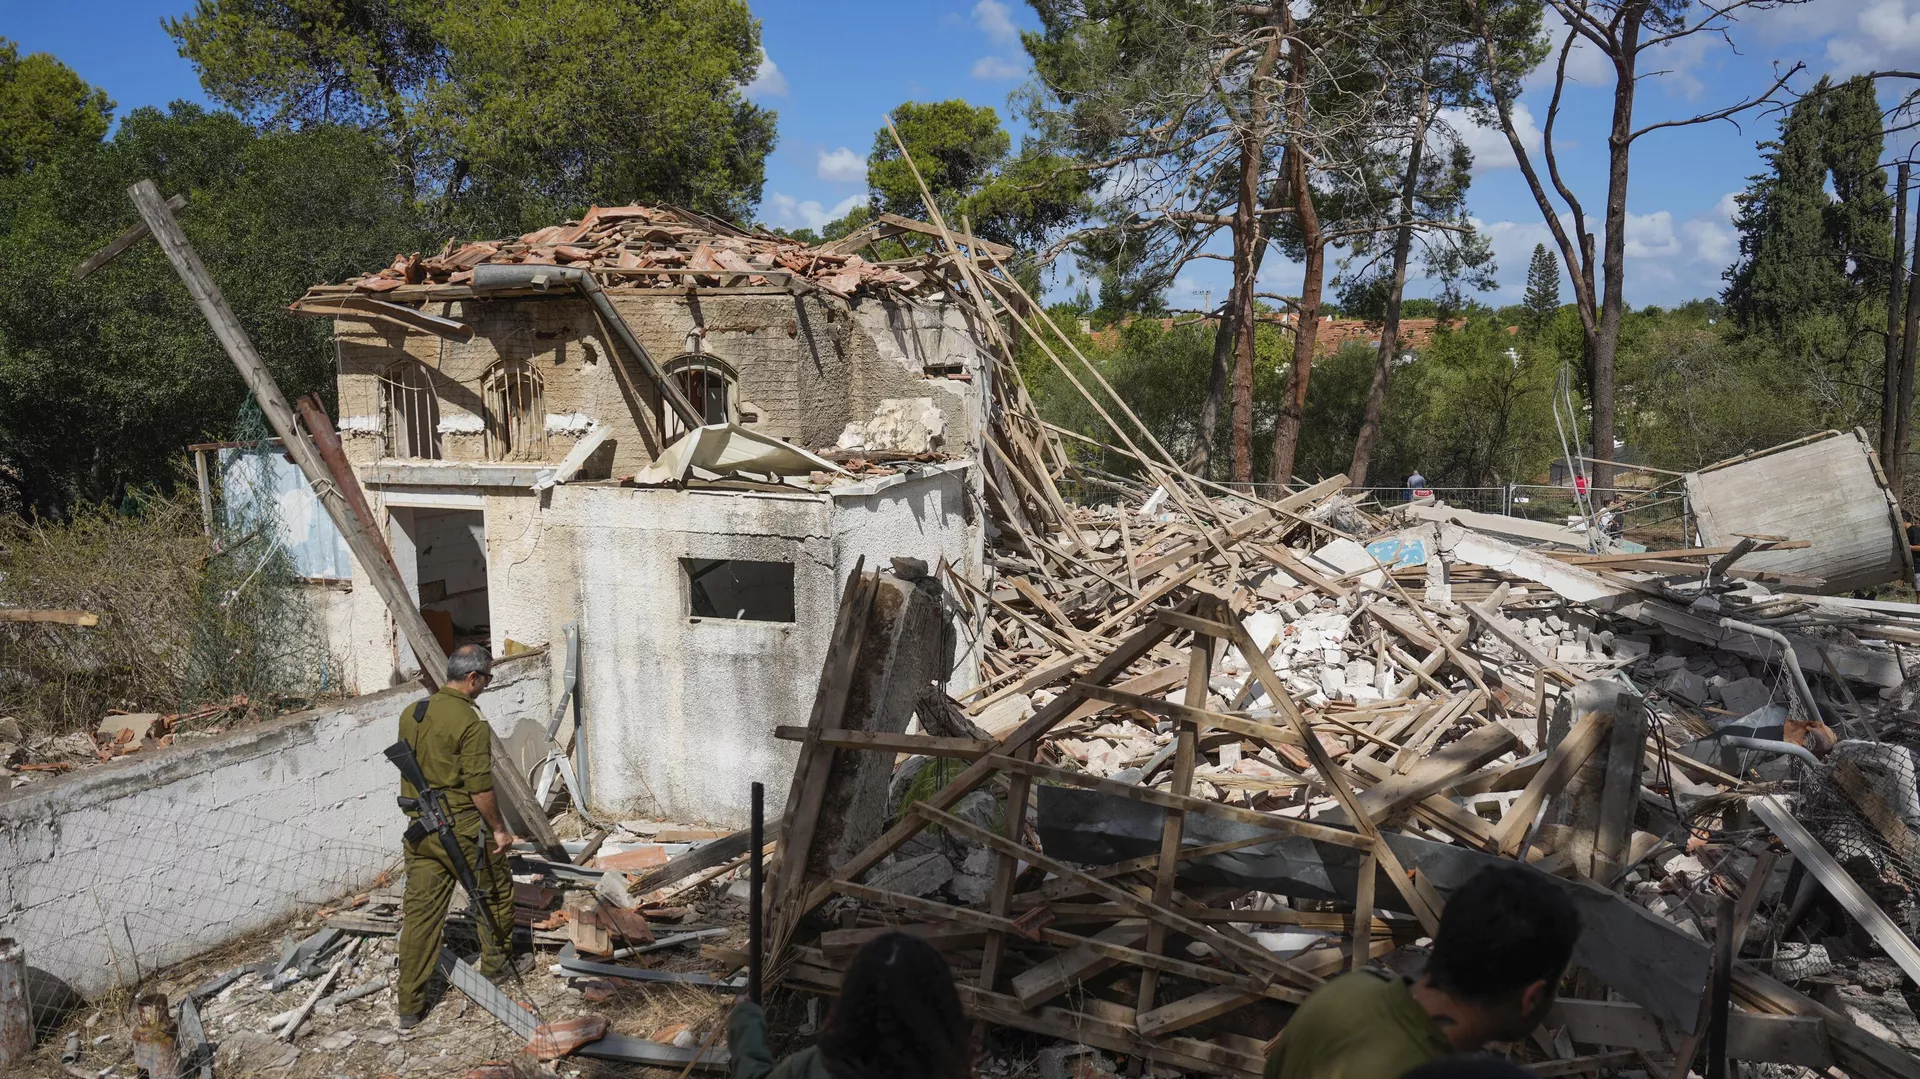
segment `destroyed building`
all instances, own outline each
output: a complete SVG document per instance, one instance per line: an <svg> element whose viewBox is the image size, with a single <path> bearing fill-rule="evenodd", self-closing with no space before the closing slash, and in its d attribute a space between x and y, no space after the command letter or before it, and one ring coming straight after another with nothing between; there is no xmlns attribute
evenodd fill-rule
<svg viewBox="0 0 1920 1079"><path fill-rule="evenodd" d="M443 647L478 640L497 653L566 642L571 625L579 638L579 692L598 719L575 763L597 809L739 823L748 780L781 781L792 760L767 734L778 723L803 721L843 583L856 562L908 557L977 577L983 544L973 460L980 447L985 379L978 327L922 275L874 265L847 250L805 248L681 210L611 207L510 241L452 245L343 284L313 287L294 310L335 320L340 433L352 470ZM362 692L409 678L417 666L359 566L337 648ZM739 464L665 459L693 427L662 388L662 377L683 394L708 440L761 454ZM792 448L867 462L858 476L792 454ZM971 662L956 654L952 678L967 685Z"/></svg>

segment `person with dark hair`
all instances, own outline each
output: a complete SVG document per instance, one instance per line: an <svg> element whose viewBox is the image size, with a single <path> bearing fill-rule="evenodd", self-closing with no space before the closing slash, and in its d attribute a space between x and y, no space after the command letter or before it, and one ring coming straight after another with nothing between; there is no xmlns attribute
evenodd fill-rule
<svg viewBox="0 0 1920 1079"><path fill-rule="evenodd" d="M971 1073L969 1032L950 968L938 951L921 939L901 933L889 933L867 943L853 957L818 1044L775 1062L766 1046L766 1020L763 1008L744 999L737 1003L727 1025L732 1079L891 1079L908 1076L929 1079L966 1079Z"/></svg>
<svg viewBox="0 0 1920 1079"><path fill-rule="evenodd" d="M1473 1053L1489 1043L1516 1040L1535 1028L1550 1008L1579 934L1578 915L1562 888L1538 871L1516 865L1486 868L1474 876L1449 899L1435 935L1425 972L1417 981L1369 968L1335 978L1314 991L1291 1017L1265 1070L1265 1079L1399 1079L1422 1065L1456 1054Z"/></svg>

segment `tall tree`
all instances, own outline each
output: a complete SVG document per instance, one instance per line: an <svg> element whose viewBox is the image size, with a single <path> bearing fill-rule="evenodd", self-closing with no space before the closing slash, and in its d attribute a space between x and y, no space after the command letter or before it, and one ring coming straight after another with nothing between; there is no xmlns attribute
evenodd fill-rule
<svg viewBox="0 0 1920 1079"><path fill-rule="evenodd" d="M1537 243L1531 257L1523 302L1526 312L1528 337L1537 336L1553 318L1560 308L1560 269L1557 259L1544 243Z"/></svg>
<svg viewBox="0 0 1920 1079"><path fill-rule="evenodd" d="M1740 235L1740 261L1727 272L1726 301L1737 323L1746 331L1779 333L1811 319L1839 319L1852 330L1883 303L1893 247L1890 197L1879 161L1884 145L1872 83L1860 78L1836 86L1823 78L1784 118L1778 140L1761 144L1768 170L1754 178L1737 200L1735 226Z"/></svg>
<svg viewBox="0 0 1920 1079"><path fill-rule="evenodd" d="M137 219L125 191L134 181L151 177L166 193L190 196L180 221L282 387L292 396L316 389L331 398L333 362L327 321L290 317L284 308L315 281L337 280L430 244L379 140L350 126L314 124L299 131L259 133L234 116L177 103L168 113L145 107L127 114L109 142L71 149L18 176L0 180L0 489L0 503L56 515L75 503L116 499L129 487L173 482L183 444L228 438L246 389L155 244L138 245L81 283L65 271Z"/></svg>
<svg viewBox="0 0 1920 1079"><path fill-rule="evenodd" d="M1684 118L1635 126L1636 92L1645 73L1640 65L1650 51L1690 39L1723 36L1742 9L1775 6L1797 0L1738 0L1699 6L1684 0L1543 0L1564 26L1540 147L1550 181L1573 226L1569 230L1515 122L1514 109L1523 76L1503 57L1501 25L1535 17L1542 0L1470 0L1488 63L1490 112L1504 134L1570 276L1584 336L1585 370L1591 414L1595 486L1612 487L1616 435L1615 370L1624 308L1626 236L1632 150L1639 139L1653 132L1731 118L1771 100L1804 65L1794 64L1762 92L1720 109ZM1555 129L1568 76L1568 59L1576 43L1594 49L1610 71L1612 100L1607 142L1606 199L1599 237L1592 232L1585 208L1563 178L1557 156Z"/></svg>
<svg viewBox="0 0 1920 1079"><path fill-rule="evenodd" d="M536 5L490 0L454 5L424 0L372 0L347 4L317 0L199 0L193 13L166 23L183 54L197 65L208 95L270 129L344 121L381 135L420 195L448 227L473 230L521 227L576 213L591 202L666 201L741 221L758 200L774 135L774 114L747 101L741 92L760 64L759 25L742 0L556 0Z"/></svg>
<svg viewBox="0 0 1920 1079"><path fill-rule="evenodd" d="M891 113L893 123L945 219L956 224L965 218L981 238L1023 248L1038 247L1058 228L1075 220L1086 209L1087 173L1033 145L1013 155L1011 139L993 108L954 99L943 102L904 102ZM889 131L883 127L876 133L867 172L872 210L917 218L925 216L919 185Z"/></svg>
<svg viewBox="0 0 1920 1079"><path fill-rule="evenodd" d="M0 178L27 171L68 147L97 142L107 133L114 105L104 91L85 82L72 69L48 53L33 53L21 58L15 43L0 37Z"/></svg>
<svg viewBox="0 0 1920 1079"><path fill-rule="evenodd" d="M1416 239L1421 243L1428 276L1440 285L1444 302L1454 307L1460 285L1491 286L1491 252L1465 215L1465 200L1473 158L1441 111L1472 103L1478 82L1479 51L1470 26L1458 18L1456 8L1417 4L1391 9L1402 17L1385 24L1376 59L1405 129L1389 139L1360 131L1369 142L1361 158L1379 163L1356 171L1362 181L1347 200L1359 202L1354 225L1376 218L1391 228L1348 235L1343 300L1365 298L1364 315L1381 319L1381 330L1371 377L1347 469L1350 485L1364 487L1378 437L1392 370L1401 359L1400 324L1410 263Z"/></svg>

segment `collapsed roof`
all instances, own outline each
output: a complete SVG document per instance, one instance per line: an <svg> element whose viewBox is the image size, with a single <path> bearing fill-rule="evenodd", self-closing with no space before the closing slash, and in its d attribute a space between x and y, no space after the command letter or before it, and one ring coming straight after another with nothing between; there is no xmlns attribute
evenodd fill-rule
<svg viewBox="0 0 1920 1079"><path fill-rule="evenodd" d="M363 294L398 300L469 296L475 267L485 264L577 265L591 270L611 290L784 285L812 286L843 299L861 292L892 291L904 293L939 290L944 275L933 269L933 255L875 262L854 252L874 240L904 233L931 235L938 231L925 224L887 214L879 214L872 225L836 242L811 246L785 236L743 230L711 217L675 207L593 207L581 219L498 240L449 241L436 255L397 254L391 264L336 285L318 285L309 290L303 301Z"/></svg>

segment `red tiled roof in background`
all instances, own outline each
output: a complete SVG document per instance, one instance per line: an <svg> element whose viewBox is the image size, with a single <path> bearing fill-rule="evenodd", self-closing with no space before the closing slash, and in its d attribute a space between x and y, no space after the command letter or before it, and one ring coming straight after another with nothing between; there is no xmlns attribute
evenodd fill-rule
<svg viewBox="0 0 1920 1079"><path fill-rule="evenodd" d="M1356 343L1377 348L1382 323L1374 320L1322 318L1319 322L1315 353L1330 356L1346 344ZM1400 323L1400 339L1404 348L1418 349L1426 346L1443 323L1433 318L1403 318ZM1132 318L1093 332L1090 336L1099 347L1111 349L1119 344L1121 328L1132 323ZM1177 324L1190 324L1193 318L1157 318L1163 329L1170 329ZM1291 330L1292 315L1280 315L1280 322ZM1462 323L1456 319L1444 323L1449 328L1456 328ZM1213 323L1214 318L1206 318L1204 322Z"/></svg>

